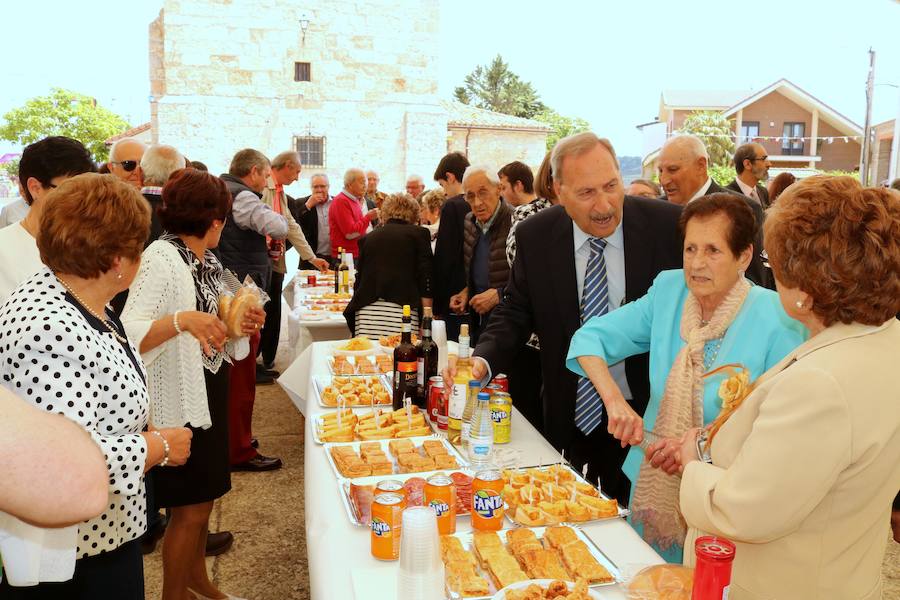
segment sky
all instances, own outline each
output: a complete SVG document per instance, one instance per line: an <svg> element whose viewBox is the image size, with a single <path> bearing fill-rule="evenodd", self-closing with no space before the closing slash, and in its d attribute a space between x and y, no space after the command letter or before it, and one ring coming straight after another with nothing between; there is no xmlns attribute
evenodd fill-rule
<svg viewBox="0 0 900 600"><path fill-rule="evenodd" d="M563 114L585 118L597 133L611 139L620 155L640 155L642 138L635 126L655 118L662 89L760 89L784 76L859 124L863 124L869 47L877 52L873 124L895 117L900 111L900 87L900 65L900 0L860 0L850 3L833 0L759 0L739 3L723 0L556 0L550 12L546 0L440 0L440 92L447 98L475 66L488 63L500 53L513 71L534 86L545 103ZM4 59L0 63L0 115L57 85L90 95L135 125L149 120L149 94L147 29L162 5L161 0L95 0L88 4L67 0L33 1L6 5L0 29ZM0 140L0 154L16 148Z"/></svg>

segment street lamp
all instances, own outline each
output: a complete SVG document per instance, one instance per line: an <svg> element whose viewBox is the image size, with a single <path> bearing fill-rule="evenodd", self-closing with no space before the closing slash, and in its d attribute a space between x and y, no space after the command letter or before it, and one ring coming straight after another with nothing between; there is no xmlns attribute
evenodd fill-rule
<svg viewBox="0 0 900 600"><path fill-rule="evenodd" d="M301 29L302 35L302 45L305 46L305 39L307 31L311 22L309 14L305 12L300 14L299 24Z"/></svg>

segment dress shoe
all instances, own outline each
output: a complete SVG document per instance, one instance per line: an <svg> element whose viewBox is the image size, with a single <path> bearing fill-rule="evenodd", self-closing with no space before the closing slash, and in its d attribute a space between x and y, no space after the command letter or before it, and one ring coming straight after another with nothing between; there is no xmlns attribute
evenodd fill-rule
<svg viewBox="0 0 900 600"><path fill-rule="evenodd" d="M202 595L188 587L188 591L198 600L215 600L215 599ZM226 593L226 600L247 600L242 598Z"/></svg>
<svg viewBox="0 0 900 600"><path fill-rule="evenodd" d="M165 516L160 514L153 524L140 538L141 553L145 555L153 553L155 549L158 541L164 536L168 520Z"/></svg>
<svg viewBox="0 0 900 600"><path fill-rule="evenodd" d="M235 464L231 466L231 471L244 471L255 472L275 470L281 468L283 464L281 459L276 457L267 457L257 453L257 456L250 460L242 463Z"/></svg>
<svg viewBox="0 0 900 600"><path fill-rule="evenodd" d="M230 549L233 544L234 538L231 532L227 531L215 533L208 533L207 537L205 553L207 557L217 556L226 552Z"/></svg>
<svg viewBox="0 0 900 600"><path fill-rule="evenodd" d="M261 366L257 365L255 381L256 385L269 385L274 384L275 380L274 376L267 373Z"/></svg>
<svg viewBox="0 0 900 600"><path fill-rule="evenodd" d="M257 449L259 446L259 442L257 438L252 436L250 444L252 448Z"/></svg>
<svg viewBox="0 0 900 600"><path fill-rule="evenodd" d="M271 375L277 378L280 374L280 372L274 369L274 363L267 363L262 365L263 368L266 373Z"/></svg>

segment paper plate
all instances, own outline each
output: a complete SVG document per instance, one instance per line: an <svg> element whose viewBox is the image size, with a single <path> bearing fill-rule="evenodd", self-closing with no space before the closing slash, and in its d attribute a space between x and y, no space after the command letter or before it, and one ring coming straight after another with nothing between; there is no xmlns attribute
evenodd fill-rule
<svg viewBox="0 0 900 600"><path fill-rule="evenodd" d="M365 350L353 351L340 349L339 347L348 343L348 340L342 340L333 344L333 354L337 356L365 356L372 355L378 352L379 346L376 341L370 341L372 345L371 349Z"/></svg>
<svg viewBox="0 0 900 600"><path fill-rule="evenodd" d="M547 588L554 580L550 579L532 579L511 584L497 592L492 598L492 600L505 600L507 591L524 589L533 584L537 584L543 588ZM588 594L591 599L601 600L602 596L596 591L592 589L588 589ZM576 586L571 582L566 582L570 591Z"/></svg>

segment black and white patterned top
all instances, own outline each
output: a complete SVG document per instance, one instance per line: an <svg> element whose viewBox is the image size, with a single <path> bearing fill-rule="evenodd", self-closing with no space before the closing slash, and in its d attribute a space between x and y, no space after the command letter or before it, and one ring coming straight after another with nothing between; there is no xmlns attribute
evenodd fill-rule
<svg viewBox="0 0 900 600"><path fill-rule="evenodd" d="M84 427L98 444L105 455L109 472L109 494L107 508L101 515L79 525L77 557L82 558L113 550L142 534L146 528L146 510L144 468L147 452L146 442L140 434L148 419L148 399L144 369L136 350L129 344L124 345L98 320L78 304L49 269L44 268L19 286L0 309L0 384L37 408L66 416ZM107 316L124 338L124 328L108 308Z"/></svg>
<svg viewBox="0 0 900 600"><path fill-rule="evenodd" d="M515 231L519 223L534 214L553 205L547 200L542 198L538 198L529 203L516 207L513 212L510 228L506 244L506 253L509 266L512 267L516 253Z"/></svg>

